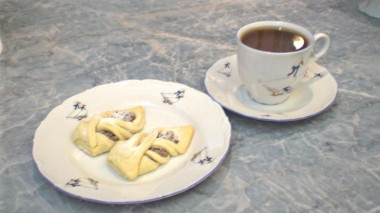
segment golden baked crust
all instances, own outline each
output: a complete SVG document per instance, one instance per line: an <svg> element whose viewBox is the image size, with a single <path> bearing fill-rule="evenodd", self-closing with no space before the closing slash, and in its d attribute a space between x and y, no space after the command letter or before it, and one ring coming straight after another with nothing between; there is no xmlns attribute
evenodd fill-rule
<svg viewBox="0 0 380 213"><path fill-rule="evenodd" d="M133 108L127 109L110 111L104 112L99 115L103 118L102 121L106 123L113 123L119 126L133 134L139 132L143 127L145 123L145 112L143 107L142 106L138 106ZM133 117L133 121L129 122L130 121L123 120L123 117L127 119Z"/></svg>
<svg viewBox="0 0 380 213"><path fill-rule="evenodd" d="M157 128L156 130L160 131L159 132L157 139L158 142L165 143L172 147L180 154L181 154L185 153L189 145L193 135L194 128L191 126L180 126L182 127L164 128ZM173 132L174 136L173 140L179 140L177 141L171 141L172 135L171 135ZM178 138L174 137L177 136ZM170 142L172 143L167 143Z"/></svg>
<svg viewBox="0 0 380 213"><path fill-rule="evenodd" d="M134 134L141 131L145 123L145 113L143 107L139 106L129 109L110 111L98 114L81 121L75 130L72 136L72 139L79 148L89 155L96 156L109 151L114 146L117 141L129 139Z"/></svg>
<svg viewBox="0 0 380 213"><path fill-rule="evenodd" d="M156 170L160 165L166 163L174 156L185 153L188 148L192 138L194 130L192 126L179 126L181 127L163 128L157 128L150 133L137 133L128 140L118 142L110 151L107 160L109 165L117 171L122 176L130 180L134 180L140 175Z"/></svg>

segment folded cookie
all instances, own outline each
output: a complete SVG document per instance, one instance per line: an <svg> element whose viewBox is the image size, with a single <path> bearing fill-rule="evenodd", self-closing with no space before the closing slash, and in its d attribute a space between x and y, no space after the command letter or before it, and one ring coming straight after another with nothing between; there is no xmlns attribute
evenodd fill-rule
<svg viewBox="0 0 380 213"><path fill-rule="evenodd" d="M166 128L158 128L152 131L152 133L143 133L141 132L134 135L128 140L118 142L110 151L107 160L109 165L116 170L119 174L128 179L133 180L137 178L138 176L155 170L162 164L166 163L174 156L185 153L191 141L194 130L192 126L180 126L182 127Z"/></svg>
<svg viewBox="0 0 380 213"><path fill-rule="evenodd" d="M110 111L104 112L98 115L102 117L101 124L115 124L126 130L128 133L125 132L126 136L130 136L128 138L133 134L139 132L143 127L145 123L145 114L144 109L142 106L138 106L133 108L121 110Z"/></svg>
<svg viewBox="0 0 380 213"><path fill-rule="evenodd" d="M167 144L172 147L175 151L181 154L185 153L190 143L193 133L194 130L192 126L180 126L182 127L164 128L157 128L156 130L158 131L157 138L157 143L162 143Z"/></svg>
<svg viewBox="0 0 380 213"><path fill-rule="evenodd" d="M141 130L143 128L145 121L145 115L143 107L139 106L134 108L121 110L109 111L95 115L89 118L82 120L77 127L72 135L72 139L79 148L89 155L96 156L109 151L114 146L117 141L129 139L134 134Z"/></svg>

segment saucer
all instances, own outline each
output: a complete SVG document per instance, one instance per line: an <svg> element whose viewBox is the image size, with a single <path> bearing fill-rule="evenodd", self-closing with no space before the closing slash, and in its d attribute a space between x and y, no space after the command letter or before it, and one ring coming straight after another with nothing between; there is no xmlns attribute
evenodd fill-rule
<svg viewBox="0 0 380 213"><path fill-rule="evenodd" d="M39 171L54 187L74 197L94 202L112 204L131 204L144 203L159 200L182 193L199 184L216 171L227 155L230 145L231 125L222 107L205 94L184 84L148 79L143 80L129 80L97 86L70 97L51 111L41 123L37 129L33 140L33 157ZM81 120L91 115L110 110L119 109L127 109L136 106L143 106L146 117L143 132L150 132L157 127L191 125L195 128L191 143L186 152L175 157L154 171L143 175L132 181L125 179L108 166L106 153L93 158L79 149L72 141L72 134Z"/></svg>
<svg viewBox="0 0 380 213"><path fill-rule="evenodd" d="M299 120L309 118L322 112L331 106L337 95L338 88L337 83L333 76L329 73L327 69L314 62L308 66L305 76L300 86L294 90L288 99L283 103L275 105L266 105L255 102L251 99L248 93L242 85L241 81L237 72L237 63L236 54L219 60L207 71L205 79L205 85L208 93L211 97L225 108L231 111L246 117L261 120L278 122Z"/></svg>

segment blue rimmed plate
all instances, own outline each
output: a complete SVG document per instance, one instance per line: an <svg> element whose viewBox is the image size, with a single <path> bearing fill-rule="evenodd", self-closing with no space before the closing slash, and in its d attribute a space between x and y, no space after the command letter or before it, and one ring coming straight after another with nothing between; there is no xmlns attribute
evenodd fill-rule
<svg viewBox="0 0 380 213"><path fill-rule="evenodd" d="M177 83L154 80L128 80L125 81L98 86L69 98L50 112L37 129L34 137L33 154L34 159L41 174L57 188L75 197L96 202L115 204L127 204L148 202L172 196L185 191L198 184L214 172L228 153L231 133L231 126L222 108L207 95L185 85ZM195 130L192 141L186 153L172 158L167 164L161 166L155 171L141 176L133 181L126 180L108 166L106 161L107 153L96 157L90 157L77 148L71 140L71 135L80 120L99 112L133 107L138 105L143 106L146 114L146 124L143 130L148 132L157 127L188 125L193 125Z"/></svg>

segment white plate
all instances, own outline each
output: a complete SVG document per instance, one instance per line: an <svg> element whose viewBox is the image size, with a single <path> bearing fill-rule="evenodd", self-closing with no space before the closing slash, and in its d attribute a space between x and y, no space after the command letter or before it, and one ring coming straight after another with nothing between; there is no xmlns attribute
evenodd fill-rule
<svg viewBox="0 0 380 213"><path fill-rule="evenodd" d="M337 83L333 76L323 67L315 63L309 65L305 76L304 83L299 86L284 103L273 105L264 105L252 101L247 92L243 87L237 72L236 55L232 55L216 62L207 72L205 79L205 84L208 92L213 98L227 109L246 117L262 120L279 122L284 121L291 121L304 119L316 115L325 110L334 102L338 90Z"/></svg>
<svg viewBox="0 0 380 213"><path fill-rule="evenodd" d="M207 95L182 84L152 80L129 80L125 81L98 86L76 95L68 99L52 110L42 122L35 133L33 149L33 156L39 170L53 185L67 193L79 198L97 202L116 204L141 203L165 198L182 192L198 184L211 174L221 163L227 154L230 142L231 128L229 121L222 108ZM107 165L106 161L107 153L97 157L90 157L76 147L71 140L71 136L80 119L95 113L116 109L130 108L141 104L146 110L146 123L143 131L149 132L156 127L187 125L193 125L195 130L192 141L186 153L172 158L168 163L161 166L155 171L141 176L132 182L123 178Z"/></svg>

